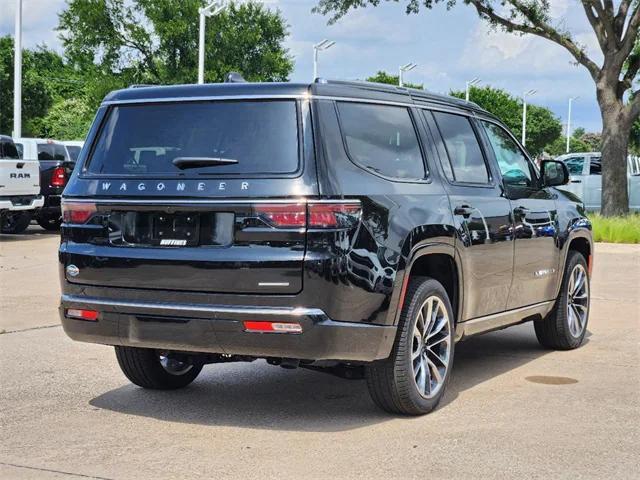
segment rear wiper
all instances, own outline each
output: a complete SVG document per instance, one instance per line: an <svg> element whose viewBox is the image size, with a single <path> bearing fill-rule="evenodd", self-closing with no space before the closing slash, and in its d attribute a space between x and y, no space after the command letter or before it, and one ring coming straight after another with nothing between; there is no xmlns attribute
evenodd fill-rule
<svg viewBox="0 0 640 480"><path fill-rule="evenodd" d="M228 165L237 164L239 160L233 159L207 157L175 157L172 162L177 168L182 169L197 168L213 166Z"/></svg>

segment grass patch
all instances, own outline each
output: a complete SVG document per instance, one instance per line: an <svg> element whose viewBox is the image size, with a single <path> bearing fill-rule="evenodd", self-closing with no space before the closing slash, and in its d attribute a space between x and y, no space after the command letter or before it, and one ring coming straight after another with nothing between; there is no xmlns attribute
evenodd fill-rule
<svg viewBox="0 0 640 480"><path fill-rule="evenodd" d="M593 226L593 235L594 241L599 242L621 243L634 244L640 243L640 215L632 214L621 217L604 217L598 214L591 214L589 218Z"/></svg>

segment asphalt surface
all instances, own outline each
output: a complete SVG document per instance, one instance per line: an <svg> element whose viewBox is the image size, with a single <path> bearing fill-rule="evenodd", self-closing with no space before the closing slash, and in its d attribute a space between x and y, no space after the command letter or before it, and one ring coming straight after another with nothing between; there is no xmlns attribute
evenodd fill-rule
<svg viewBox="0 0 640 480"><path fill-rule="evenodd" d="M285 370L262 362L208 366L190 388L173 392L145 391L130 384L119 371L112 348L72 342L59 327L56 308L59 291L56 264L57 237L32 226L25 236L0 236L0 406L0 479L252 478L456 478L637 478L640 461L640 246L597 245L588 340L582 348L569 352L552 352L539 348L530 323L458 343L452 380L439 410L418 418L393 417L375 409L364 383L304 370Z"/></svg>

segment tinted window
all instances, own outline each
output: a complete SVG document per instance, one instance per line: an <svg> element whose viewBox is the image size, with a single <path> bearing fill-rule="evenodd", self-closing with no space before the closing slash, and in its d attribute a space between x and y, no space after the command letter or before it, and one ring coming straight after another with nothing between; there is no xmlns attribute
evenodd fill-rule
<svg viewBox="0 0 640 480"><path fill-rule="evenodd" d="M424 164L415 129L408 109L400 107L340 102L338 106L341 126L347 148L352 160L366 168L386 176L404 179L422 179L425 175Z"/></svg>
<svg viewBox="0 0 640 480"><path fill-rule="evenodd" d="M569 171L570 175L583 175L584 161L585 161L584 157L572 157L565 160L564 161Z"/></svg>
<svg viewBox="0 0 640 480"><path fill-rule="evenodd" d="M435 117L445 145L450 163L450 165L444 165L445 172L451 181L470 183L489 183L489 174L476 135L469 120L463 116L438 112L434 112Z"/></svg>
<svg viewBox="0 0 640 480"><path fill-rule="evenodd" d="M66 146L70 159L75 162L76 161L81 150L81 147L77 146Z"/></svg>
<svg viewBox="0 0 640 480"><path fill-rule="evenodd" d="M497 161L504 181L507 185L522 186L533 186L533 177L531 164L513 139L504 129L497 125L489 122L482 122L484 126Z"/></svg>
<svg viewBox="0 0 640 480"><path fill-rule="evenodd" d="M23 144L19 143L16 143L15 145L18 152L19 158L21 158L21 160L24 156L23 154L24 148Z"/></svg>
<svg viewBox="0 0 640 480"><path fill-rule="evenodd" d="M193 175L212 174L253 174L258 173L283 174L297 171L299 163L296 105L294 101L219 101L215 102L194 102L120 106L112 108L100 133L87 171L97 174L125 174L136 175L159 174ZM172 163L175 158L192 159L220 160L221 164L181 170Z"/></svg>
<svg viewBox="0 0 640 480"><path fill-rule="evenodd" d="M597 157L595 157L590 159L590 172L588 172L592 175L601 175L601 159Z"/></svg>
<svg viewBox="0 0 640 480"><path fill-rule="evenodd" d="M14 143L10 142L2 142L0 145L0 158L11 159L19 159L20 157L19 153Z"/></svg>
<svg viewBox="0 0 640 480"><path fill-rule="evenodd" d="M66 160L66 152L64 146L60 144L50 143L44 144L38 144L37 146L38 160Z"/></svg>

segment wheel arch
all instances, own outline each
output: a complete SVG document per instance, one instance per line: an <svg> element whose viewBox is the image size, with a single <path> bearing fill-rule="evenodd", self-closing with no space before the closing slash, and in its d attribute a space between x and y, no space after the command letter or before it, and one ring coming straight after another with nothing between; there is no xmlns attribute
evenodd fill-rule
<svg viewBox="0 0 640 480"><path fill-rule="evenodd" d="M416 276L427 276L440 282L449 296L453 309L456 325L460 320L463 295L462 271L460 261L453 245L444 243L433 243L415 248L410 255L402 276L395 284L398 291L397 302L395 310L394 325L398 324L399 317L402 310L409 281Z"/></svg>
<svg viewBox="0 0 640 480"><path fill-rule="evenodd" d="M579 228L570 232L568 237L564 245L562 257L562 262L560 266L560 276L559 274L555 292L557 298L561 287L568 257L570 251L577 251L583 255L587 263L589 276L591 277L593 264L594 252L594 246L590 229L583 228Z"/></svg>

